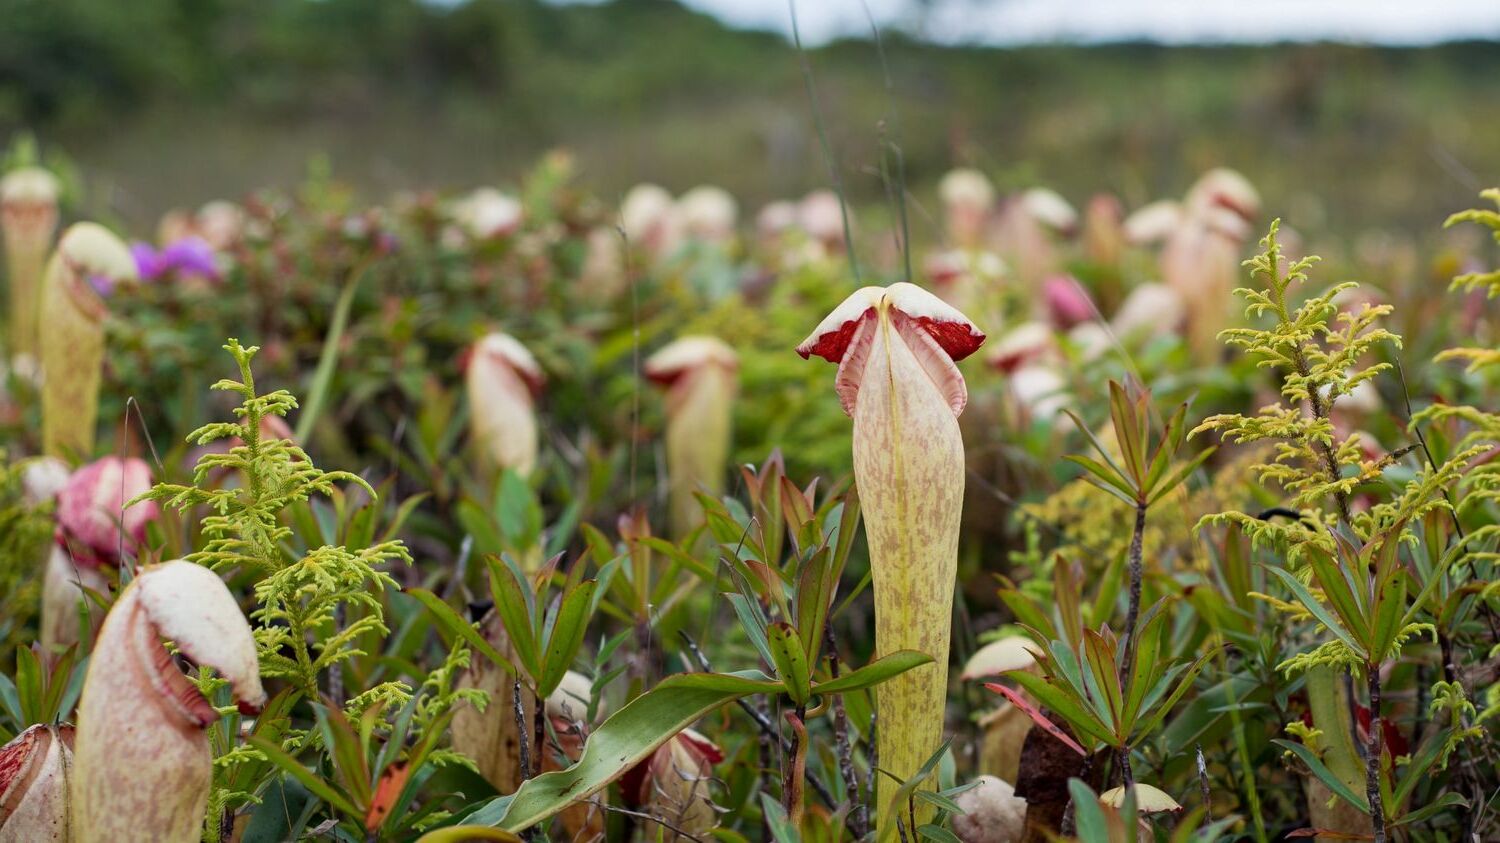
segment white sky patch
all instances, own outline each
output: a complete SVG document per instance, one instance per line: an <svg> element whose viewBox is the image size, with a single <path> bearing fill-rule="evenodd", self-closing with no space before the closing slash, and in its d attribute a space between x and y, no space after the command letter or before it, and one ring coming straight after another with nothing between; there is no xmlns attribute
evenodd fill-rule
<svg viewBox="0 0 1500 843"><path fill-rule="evenodd" d="M1460 39L1500 40L1500 0L1168 0L930 0L925 16L916 0L798 0L797 17L803 40L813 45L841 36L863 37L870 32L866 7L881 27L900 27L942 43L1004 44L1149 40L1170 43L1245 43L1322 40L1413 45ZM687 5L713 15L734 26L769 30L790 35L790 13L786 0L683 0Z"/></svg>

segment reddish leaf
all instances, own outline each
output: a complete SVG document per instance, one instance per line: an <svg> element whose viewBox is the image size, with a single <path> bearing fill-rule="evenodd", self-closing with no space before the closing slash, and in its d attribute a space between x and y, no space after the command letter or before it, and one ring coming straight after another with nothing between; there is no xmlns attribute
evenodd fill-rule
<svg viewBox="0 0 1500 843"><path fill-rule="evenodd" d="M1020 694L1005 686L997 683L986 683L985 687L1004 696L1013 704L1025 712L1033 721L1037 725L1082 756L1087 757L1088 753L1070 736L1055 725L1038 709Z"/></svg>
<svg viewBox="0 0 1500 843"><path fill-rule="evenodd" d="M399 761L391 764L382 772L367 810L365 821L367 831L373 833L378 829L389 814L404 788L410 773L409 764Z"/></svg>

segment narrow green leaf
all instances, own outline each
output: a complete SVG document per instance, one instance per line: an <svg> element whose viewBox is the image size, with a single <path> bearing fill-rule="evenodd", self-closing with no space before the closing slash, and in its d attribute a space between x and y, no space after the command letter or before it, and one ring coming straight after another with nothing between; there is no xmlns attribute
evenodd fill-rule
<svg viewBox="0 0 1500 843"><path fill-rule="evenodd" d="M516 668L510 660L493 647L475 627L463 619L447 604L429 590L420 588L410 588L404 592L413 597L427 609L444 629L463 640L477 651L512 676L516 676Z"/></svg>
<svg viewBox="0 0 1500 843"><path fill-rule="evenodd" d="M911 669L934 661L930 655L913 650L900 650L877 659L855 670L841 674L840 678L816 684L811 688L814 695L841 694L872 687Z"/></svg>
<svg viewBox="0 0 1500 843"><path fill-rule="evenodd" d="M1361 657L1365 656L1365 651L1359 644L1328 610L1322 603L1312 596L1308 589L1289 572L1275 566L1262 566L1283 583L1312 615L1331 632Z"/></svg>
<svg viewBox="0 0 1500 843"><path fill-rule="evenodd" d="M294 433L295 442L307 442L327 400L337 368L339 351L348 322L354 296L366 271L362 270L347 280L337 300L312 381L307 391Z"/></svg>
<svg viewBox="0 0 1500 843"><path fill-rule="evenodd" d="M279 741L272 741L258 735L252 734L245 737L246 741L264 754L271 763L293 777L315 795L339 811L352 818L363 818L361 814L343 793L337 790L333 785L311 771L281 748Z"/></svg>
<svg viewBox="0 0 1500 843"><path fill-rule="evenodd" d="M1105 745L1114 746L1116 741L1109 727L1079 698L1040 677L1024 672L1012 672L1005 675L1033 695L1043 706L1060 716L1077 732Z"/></svg>
<svg viewBox="0 0 1500 843"><path fill-rule="evenodd" d="M1330 791L1361 811L1369 812L1369 804L1364 795L1353 791L1324 765L1310 749L1300 743L1283 739L1274 739L1273 742L1296 755L1307 765L1309 769Z"/></svg>

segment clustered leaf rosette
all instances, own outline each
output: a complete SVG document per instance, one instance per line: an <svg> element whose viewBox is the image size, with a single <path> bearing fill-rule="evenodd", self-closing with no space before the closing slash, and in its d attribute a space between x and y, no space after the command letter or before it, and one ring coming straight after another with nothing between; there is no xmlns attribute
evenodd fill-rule
<svg viewBox="0 0 1500 843"><path fill-rule="evenodd" d="M34 368L39 349L37 324L43 272L58 222L58 183L51 173L41 168L25 167L8 172L0 181L0 229L3 233L7 262L7 278L9 285L10 334L7 339L11 356L18 362L27 361Z"/></svg>
<svg viewBox="0 0 1500 843"><path fill-rule="evenodd" d="M539 435L535 411L535 397L540 393L544 380L543 372L532 354L519 342L507 334L496 332L486 336L471 346L465 365L465 379L470 408L470 428L473 444L477 448L483 475L490 485L506 468L527 476L537 464Z"/></svg>
<svg viewBox="0 0 1500 843"><path fill-rule="evenodd" d="M0 843L69 843L74 839L70 830L68 791L73 762L74 727L68 725L37 724L28 728L0 750Z"/></svg>
<svg viewBox="0 0 1500 843"><path fill-rule="evenodd" d="M223 581L213 571L181 559L141 569L110 610L93 651L80 701L71 799L75 840L188 842L200 839L211 785L213 760L206 728L218 719L219 713L177 666L163 639L194 664L213 668L228 683L240 711L257 713L267 699L260 682L256 647L249 624Z"/></svg>
<svg viewBox="0 0 1500 843"><path fill-rule="evenodd" d="M650 380L666 388L666 436L670 521L674 536L683 537L703 520L694 493L701 491L717 498L724 489L724 467L729 461L734 399L737 388L738 357L730 346L711 336L685 336L659 350L644 362L643 371Z"/></svg>
<svg viewBox="0 0 1500 843"><path fill-rule="evenodd" d="M967 403L967 386L955 363L975 352L986 336L960 312L923 289L904 281L885 288L865 287L852 294L827 317L797 350L805 358L815 354L838 364L835 386L845 411L853 420L853 460L871 558L878 655L909 648L932 656L933 663L902 674L876 688L880 765L902 779L913 775L940 745L943 729L952 605L965 477L964 450L957 419ZM888 802L893 783L880 779L879 813L883 819L893 807Z"/></svg>
<svg viewBox="0 0 1500 843"><path fill-rule="evenodd" d="M151 488L152 480L148 465L142 459L107 456L87 465L72 474L57 495L56 526L44 576L40 640L45 654L78 642L80 602L87 607L96 628L99 615L86 591L105 592L108 582L102 569L120 565L125 558L135 556L145 541L147 525L160 516L159 505L153 501L130 502Z"/></svg>
<svg viewBox="0 0 1500 843"><path fill-rule="evenodd" d="M138 278L135 260L123 242L104 227L90 222L79 222L66 230L47 268L41 297L40 340L43 377L43 438L45 454L75 459L86 458L93 453L97 421L98 395L104 360L104 320L108 313L105 300L118 284L135 282Z"/></svg>

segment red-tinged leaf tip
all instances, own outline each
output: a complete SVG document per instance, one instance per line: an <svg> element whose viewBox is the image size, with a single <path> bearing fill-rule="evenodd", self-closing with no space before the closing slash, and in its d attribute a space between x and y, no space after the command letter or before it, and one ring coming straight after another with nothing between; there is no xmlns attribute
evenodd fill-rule
<svg viewBox="0 0 1500 843"><path fill-rule="evenodd" d="M1035 724L1043 729L1083 757L1087 757L1088 753L1080 744L1050 720L1038 709L1017 692L1003 685L996 683L986 683L985 688L1000 694L1027 714Z"/></svg>

